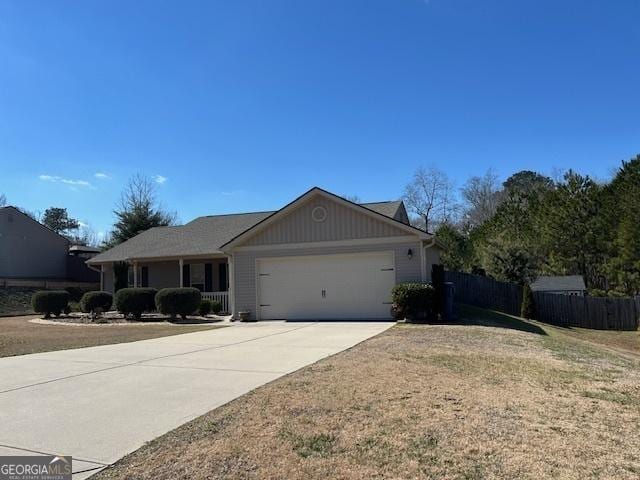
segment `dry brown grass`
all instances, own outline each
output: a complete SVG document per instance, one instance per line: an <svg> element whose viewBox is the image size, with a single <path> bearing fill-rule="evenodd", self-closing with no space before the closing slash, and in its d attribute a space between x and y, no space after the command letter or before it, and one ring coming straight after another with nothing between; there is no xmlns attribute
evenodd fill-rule
<svg viewBox="0 0 640 480"><path fill-rule="evenodd" d="M637 479L640 475L640 381L639 360L561 334L527 326L518 330L477 325L398 326L360 345L280 379L207 414L154 441L98 475L99 479L122 479L315 478L368 479L375 478L412 479L579 479L600 478ZM470 318L468 323L497 325L498 319Z"/></svg>
<svg viewBox="0 0 640 480"><path fill-rule="evenodd" d="M0 357L67 349L120 343L136 341L204 330L212 328L211 326L197 325L172 325L168 324L134 325L101 325L81 326L37 324L28 321L38 316L24 316L22 317L0 317Z"/></svg>

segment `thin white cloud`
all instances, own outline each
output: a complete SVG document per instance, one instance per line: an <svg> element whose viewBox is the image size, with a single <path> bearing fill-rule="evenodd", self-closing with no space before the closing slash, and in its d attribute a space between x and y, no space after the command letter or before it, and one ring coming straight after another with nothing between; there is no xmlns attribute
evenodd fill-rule
<svg viewBox="0 0 640 480"><path fill-rule="evenodd" d="M69 186L73 188L78 187L93 188L90 182L83 180L70 179L59 176L45 175L39 175L39 180L55 183L61 183Z"/></svg>
<svg viewBox="0 0 640 480"><path fill-rule="evenodd" d="M111 178L110 175L107 174L102 172L98 172L94 174L94 177L100 179L109 179Z"/></svg>
<svg viewBox="0 0 640 480"><path fill-rule="evenodd" d="M165 183L168 179L168 178L161 175L155 175L153 178L155 182L161 185Z"/></svg>

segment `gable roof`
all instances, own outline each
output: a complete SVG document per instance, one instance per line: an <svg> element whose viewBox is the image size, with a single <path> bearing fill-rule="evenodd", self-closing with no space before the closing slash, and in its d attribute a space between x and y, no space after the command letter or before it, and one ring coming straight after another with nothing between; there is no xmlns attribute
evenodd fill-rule
<svg viewBox="0 0 640 480"><path fill-rule="evenodd" d="M421 238L432 238L432 236L425 231L404 223L368 207L362 204L357 204L318 187L314 187L303 194L279 210L264 219L245 231L241 233L228 242L222 245L222 249L227 251L265 228L269 225L283 217L313 195L321 195L338 203L352 208L364 214L369 215L388 223L392 224L398 228L405 231L409 234L417 235Z"/></svg>
<svg viewBox="0 0 640 480"><path fill-rule="evenodd" d="M270 211L208 216L199 217L181 226L158 227L152 228L88 260L89 265L130 260L147 260L167 258L194 258L222 254L222 247L288 207L316 189L312 189L278 211ZM378 202L359 205L343 199L318 188L317 190L359 208L394 224L400 228L411 229L411 233L426 235L423 231L407 225L392 218L402 205L402 201Z"/></svg>
<svg viewBox="0 0 640 480"><path fill-rule="evenodd" d="M193 257L221 253L219 247L242 231L246 230L274 212L254 212L241 214L219 215L199 217L182 226L156 227L143 232L132 238L90 259L87 263L105 263L136 259L150 259L166 257Z"/></svg>
<svg viewBox="0 0 640 480"><path fill-rule="evenodd" d="M586 288L583 277L579 275L574 275L572 276L540 276L536 281L531 284L532 291L584 291Z"/></svg>
<svg viewBox="0 0 640 480"><path fill-rule="evenodd" d="M67 243L71 243L69 239L63 235L57 232L46 225L40 222L24 212L16 206L7 205L0 207L0 211L7 210L11 210L19 214L40 227L45 231L58 237L65 240Z"/></svg>
<svg viewBox="0 0 640 480"><path fill-rule="evenodd" d="M403 204L399 199L398 201L375 202L367 203L360 203L359 205L391 218L394 218L396 214Z"/></svg>

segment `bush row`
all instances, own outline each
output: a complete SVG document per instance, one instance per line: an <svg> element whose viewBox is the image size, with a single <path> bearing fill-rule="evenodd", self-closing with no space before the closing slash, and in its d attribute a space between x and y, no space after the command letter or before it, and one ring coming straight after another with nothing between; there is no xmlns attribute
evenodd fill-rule
<svg viewBox="0 0 640 480"><path fill-rule="evenodd" d="M117 291L115 297L108 292L98 291L85 292L80 301L81 311L94 315L110 310L114 305L117 310L128 318L140 319L143 312L151 312L156 310L163 314L170 315L172 319L178 316L184 318L197 312L204 316L212 312L217 315L223 307L216 301L202 300L199 290L192 288L166 288L159 291L152 288L124 288ZM35 312L44 314L45 318L50 318L51 314L58 316L63 312L68 313L70 296L67 291L39 291L32 296L32 307Z"/></svg>

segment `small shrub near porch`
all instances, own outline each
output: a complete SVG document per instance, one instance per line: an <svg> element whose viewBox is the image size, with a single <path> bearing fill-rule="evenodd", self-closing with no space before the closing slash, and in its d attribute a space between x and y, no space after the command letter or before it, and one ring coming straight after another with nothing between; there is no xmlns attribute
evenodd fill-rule
<svg viewBox="0 0 640 480"><path fill-rule="evenodd" d="M183 320L186 316L197 312L201 303L201 295L199 290L195 288L166 288L159 291L155 298L156 308L163 314L170 315L173 320L179 314Z"/></svg>
<svg viewBox="0 0 640 480"><path fill-rule="evenodd" d="M435 297L435 289L431 284L425 283L403 283L395 286L392 291L392 298L396 319L422 320L426 321L433 320L437 317Z"/></svg>
<svg viewBox="0 0 640 480"><path fill-rule="evenodd" d="M115 303L116 309L126 317L131 317L139 320L144 312L150 312L155 310L155 297L158 290L151 288L124 288L117 291L115 297Z"/></svg>
<svg viewBox="0 0 640 480"><path fill-rule="evenodd" d="M32 307L35 312L44 314L44 318L50 318L51 314L55 315L57 318L62 313L68 311L69 293L63 290L61 291L37 291L32 297Z"/></svg>
<svg viewBox="0 0 640 480"><path fill-rule="evenodd" d="M211 313L212 303L211 301L207 299L203 299L200 304L198 312L199 312L200 316L205 316Z"/></svg>
<svg viewBox="0 0 640 480"><path fill-rule="evenodd" d="M100 313L110 310L113 303L113 297L111 293L104 291L92 291L84 293L80 301L80 307L83 313L90 313L94 316Z"/></svg>

